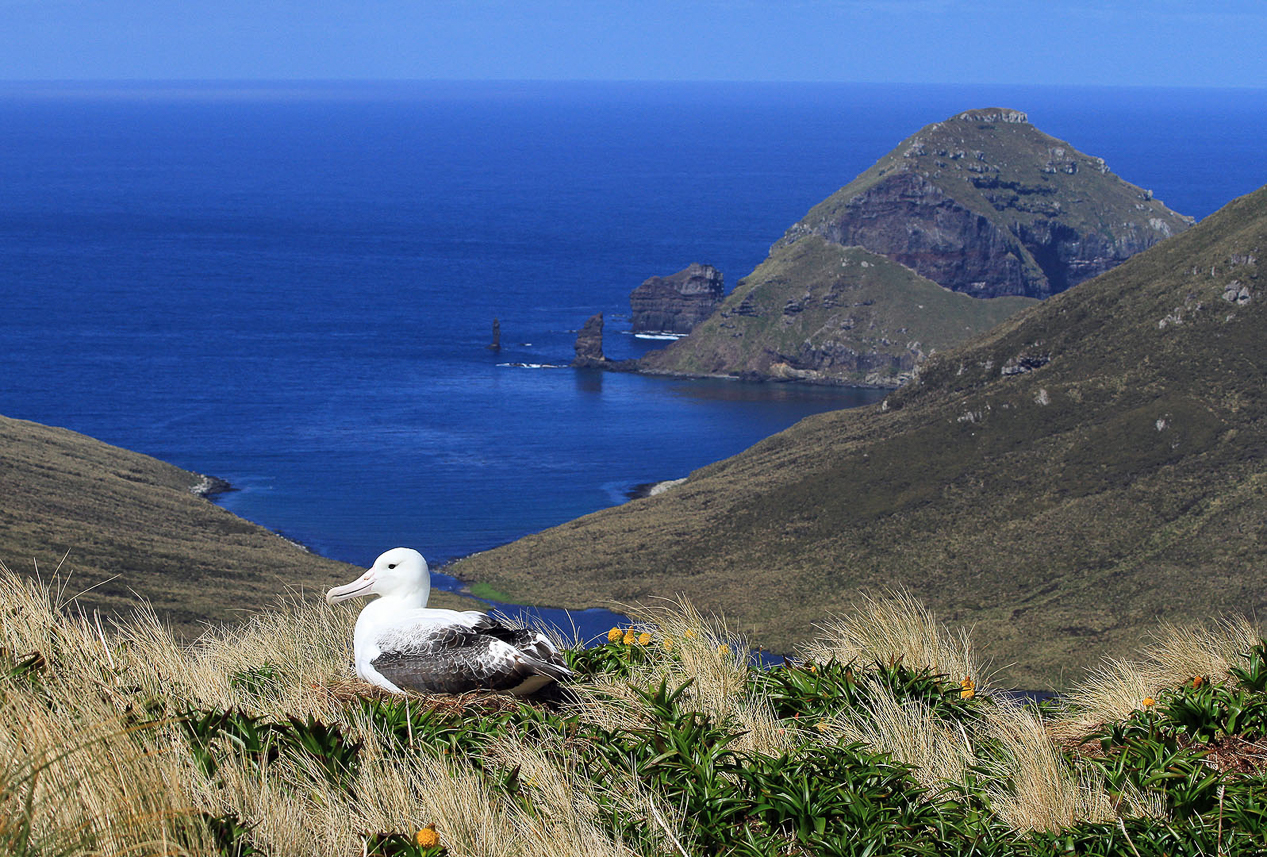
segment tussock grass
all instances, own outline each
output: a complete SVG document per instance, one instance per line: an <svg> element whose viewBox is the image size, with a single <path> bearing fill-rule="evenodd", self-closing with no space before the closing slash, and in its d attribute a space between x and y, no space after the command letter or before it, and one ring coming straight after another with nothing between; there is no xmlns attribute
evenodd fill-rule
<svg viewBox="0 0 1267 857"><path fill-rule="evenodd" d="M848 741L858 741L913 767L917 779L934 794L955 788L963 781L967 768L976 761L974 750L966 730L962 725L937 716L928 705L916 700L900 700L889 687L881 685L874 688L868 701L856 708L842 712L825 732Z"/></svg>
<svg viewBox="0 0 1267 857"><path fill-rule="evenodd" d="M1190 625L1162 624L1153 634L1143 657L1138 659L1109 659L1089 672L1087 678L1067 694L1063 715L1051 724L1052 732L1065 740L1084 734L1102 724L1119 720L1144 707L1144 700L1157 697L1163 690L1181 685L1199 676L1206 680L1227 681L1230 668L1244 663L1246 654L1261 639L1257 627L1243 616L1229 616L1212 622Z"/></svg>
<svg viewBox="0 0 1267 857"><path fill-rule="evenodd" d="M209 848L205 830L190 818L196 807L189 788L191 767L188 753L174 751L156 732L135 723L121 687L131 678L126 661L96 621L64 611L70 600L62 586L21 579L0 563L0 588L3 592L0 627L0 647L10 653L37 653L44 663L55 665L38 684L15 678L0 682L0 852L16 854L202 854Z"/></svg>
<svg viewBox="0 0 1267 857"><path fill-rule="evenodd" d="M731 630L722 618L704 616L683 597L651 605L626 606L622 608L637 621L627 630L639 638L645 634L650 641L649 656L628 680L600 682L580 690L577 711L586 721L610 728L635 728L645 720L642 702L633 688L650 689L662 683L671 689L689 684L685 696L691 706L715 720L736 722L742 733L736 749L776 755L790 748L793 738L785 724L779 721L766 701L749 693L750 647L743 636ZM621 705L612 705L610 700L619 700Z"/></svg>
<svg viewBox="0 0 1267 857"><path fill-rule="evenodd" d="M804 653L811 660L822 662L833 660L843 663L853 662L863 665L900 661L913 670L925 669L959 680L968 676L983 690L987 682L981 665L974 656L967 630L954 634L936 621L933 613L905 590L890 590L879 596L863 593L859 596L860 606L850 614L832 619L821 625L819 635L804 647Z"/></svg>
<svg viewBox="0 0 1267 857"><path fill-rule="evenodd" d="M129 618L107 623L81 610L63 582L24 579L0 565L0 851L16 854L225 855L234 848L208 819L234 822L247 843L271 857L366 854L379 834L405 841L430 823L452 857L618 857L707 854L732 835L763 836L770 848L799 848L806 829L758 820L758 809L729 805L754 770L771 774L811 753L856 754L861 744L882 755L855 764L894 780L879 793L898 799L904 781L924 788L914 802L937 814L968 805L994 838L1052 835L1116 823L1180 825L1165 793L1126 781L1110 787L1102 768L1070 754L1060 733L1132 708L1140 694L1184 683L1194 674L1225 680L1251 643L1251 625L1232 620L1195 629L1161 628L1156 646L1138 663L1110 662L1053 723L1038 710L959 686L961 675L983 680L966 635L951 634L905 593L864 600L858 614L832 622L808 651L813 661L853 664L831 673L859 693L855 704L821 708L828 696L789 697L786 685L759 679L743 638L681 599L640 609L627 646L623 637L598 654L620 667L587 673L573 688L575 699L549 715L513 703L411 698L404 713L461 740L456 744L416 742L374 712L385 697L349 677L352 612L293 598L235 628L210 628L192 644L181 644L144 603ZM209 714L242 717L247 724L321 723L355 751L356 766L332 771L328 756L270 744L252 751L242 733L220 732L202 746L185 719ZM633 740L598 776L599 742L623 735ZM702 804L680 789L701 777L719 791ZM785 674L811 684L825 676L808 660ZM741 834L707 827L705 815L726 811ZM894 821L903 836L926 836L925 822ZM692 729L715 747L673 744ZM662 693L678 691L668 718ZM788 712L808 704L811 718Z"/></svg>
<svg viewBox="0 0 1267 857"><path fill-rule="evenodd" d="M1005 702L985 709L980 729L983 736L994 741L999 751L995 758L982 763L994 775L988 790L993 811L1015 831L1059 831L1081 822L1102 823L1116 820L1113 804L1101 777L1087 769L1078 769L1065 759L1047 732L1041 717L1032 709L1012 702Z"/></svg>

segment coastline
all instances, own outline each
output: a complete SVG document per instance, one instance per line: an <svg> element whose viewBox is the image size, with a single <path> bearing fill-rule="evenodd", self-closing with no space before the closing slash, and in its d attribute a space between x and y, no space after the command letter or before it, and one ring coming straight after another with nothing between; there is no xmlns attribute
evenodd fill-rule
<svg viewBox="0 0 1267 857"><path fill-rule="evenodd" d="M626 494L628 500L642 499L660 494L686 481L686 477L639 484L634 486Z"/></svg>
<svg viewBox="0 0 1267 857"><path fill-rule="evenodd" d="M198 477L199 481L193 485L189 487L189 491L196 496L213 501L217 497L224 494L240 490L225 479L194 472L194 476Z"/></svg>

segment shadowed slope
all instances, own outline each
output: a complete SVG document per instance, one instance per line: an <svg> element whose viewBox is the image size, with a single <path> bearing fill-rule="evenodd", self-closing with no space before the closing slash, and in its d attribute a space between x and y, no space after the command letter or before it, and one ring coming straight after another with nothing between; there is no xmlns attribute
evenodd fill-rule
<svg viewBox="0 0 1267 857"><path fill-rule="evenodd" d="M1012 668L1009 678L1028 685L1059 685L1063 669L1126 650L1161 619L1203 618L1230 609L1267 614L1267 466L1267 359L1263 354L1265 302L1259 270L1267 247L1267 188L1237 200L1196 226L1097 278L1018 315L969 345L929 361L916 382L892 394L883 407L819 414L727 461L702 469L673 491L594 514L464 561L455 571L521 597L573 607L683 592L699 605L724 611L770 648L785 649L804 641L824 615L852 604L860 588L900 584L948 619L974 624L974 636Z"/></svg>
<svg viewBox="0 0 1267 857"><path fill-rule="evenodd" d="M92 590L78 601L85 607L130 613L139 594L151 601L161 617L185 634L196 633L207 621L232 621L261 608L291 588L318 593L361 572L346 564L316 556L190 492L204 477L140 454L118 448L67 430L0 417L0 471L3 475L3 501L0 505L0 560L16 571L52 570L68 551L62 573L73 570L69 591Z"/></svg>

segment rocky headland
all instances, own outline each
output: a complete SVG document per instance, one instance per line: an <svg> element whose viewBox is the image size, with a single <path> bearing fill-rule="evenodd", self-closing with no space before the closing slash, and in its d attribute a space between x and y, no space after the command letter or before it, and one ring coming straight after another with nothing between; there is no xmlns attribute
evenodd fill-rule
<svg viewBox="0 0 1267 857"><path fill-rule="evenodd" d="M775 250L763 264L741 282L718 310L689 336L642 357L637 368L650 374L721 375L754 380L780 380L827 384L892 388L908 381L926 357L985 331L1017 311L1038 302L1021 296L982 300L945 289L904 266L859 247L840 247L814 235Z"/></svg>
<svg viewBox="0 0 1267 857"><path fill-rule="evenodd" d="M812 209L775 244L774 250L814 234L841 246L861 246L885 256L950 289L982 297L1013 295L1045 298L1109 270L1139 252L1190 227L1194 221L1169 209L1149 191L1118 178L1101 158L1088 155L1034 127L1022 111L998 108L970 110L921 129L836 193Z"/></svg>
<svg viewBox="0 0 1267 857"><path fill-rule="evenodd" d="M992 108L968 111L921 129L836 193L817 205L772 246L769 257L684 339L639 360L640 371L665 374L721 375L745 379L895 387L912 378L926 357L970 339L1027 305L1113 268L1135 254L1189 228L1193 221L1172 211L1146 191L1114 175L1102 161L1036 129L1021 111Z"/></svg>
<svg viewBox="0 0 1267 857"><path fill-rule="evenodd" d="M685 269L667 277L653 276L634 289L630 296L632 332L637 333L658 333L687 334L712 313L724 298L724 279L722 273L710 265L693 263Z"/></svg>

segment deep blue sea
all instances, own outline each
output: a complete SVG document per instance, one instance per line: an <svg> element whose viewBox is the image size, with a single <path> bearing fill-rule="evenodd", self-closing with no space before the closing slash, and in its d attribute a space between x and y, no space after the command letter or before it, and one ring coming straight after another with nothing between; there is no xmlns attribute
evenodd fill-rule
<svg viewBox="0 0 1267 857"><path fill-rule="evenodd" d="M1035 125L1093 155L1183 213L1201 217L1266 182L1267 91L750 84L480 83L338 84L133 84L0 84L0 414L66 427L229 481L241 489L218 500L229 509L340 560L366 565L384 548L410 544L440 564L625 500L636 485L685 476L815 412L875 401L875 392L650 378L502 364L567 364L577 327L593 312L606 312L608 356L632 356L651 346L628 336L628 293L644 279L700 261L719 266L731 286L755 267L787 226L918 128L968 108L1003 105L1028 111ZM486 350L494 317L501 321L503 351Z"/></svg>

